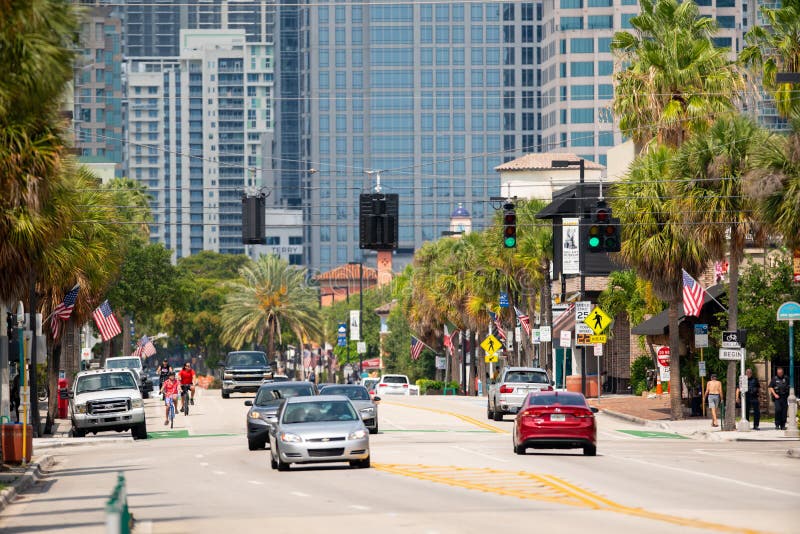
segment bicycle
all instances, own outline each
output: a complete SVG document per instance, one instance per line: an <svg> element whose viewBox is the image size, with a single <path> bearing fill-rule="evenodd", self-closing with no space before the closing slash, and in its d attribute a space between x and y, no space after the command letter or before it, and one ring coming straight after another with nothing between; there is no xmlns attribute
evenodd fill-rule
<svg viewBox="0 0 800 534"><path fill-rule="evenodd" d="M167 401L169 410L168 420L169 418L170 428L174 428L174 420L176 412L175 407L175 403L173 398L171 395L167 397Z"/></svg>
<svg viewBox="0 0 800 534"><path fill-rule="evenodd" d="M188 416L189 412L189 407L190 397L189 395L191 387L190 385L185 385L181 384L181 392L182 410L185 416Z"/></svg>

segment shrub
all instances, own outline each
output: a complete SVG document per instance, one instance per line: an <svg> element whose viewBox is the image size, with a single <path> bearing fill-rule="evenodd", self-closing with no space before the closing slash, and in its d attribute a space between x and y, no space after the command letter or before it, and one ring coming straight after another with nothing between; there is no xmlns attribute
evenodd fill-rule
<svg viewBox="0 0 800 534"><path fill-rule="evenodd" d="M647 371L654 369L652 358L648 356L644 355L636 359L631 365L630 379L631 381L631 389L634 395L640 396L643 392L647 390Z"/></svg>

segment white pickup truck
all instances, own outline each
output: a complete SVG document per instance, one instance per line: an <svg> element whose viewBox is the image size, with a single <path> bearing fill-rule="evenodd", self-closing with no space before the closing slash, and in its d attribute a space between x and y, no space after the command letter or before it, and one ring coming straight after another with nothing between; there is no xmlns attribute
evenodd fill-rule
<svg viewBox="0 0 800 534"><path fill-rule="evenodd" d="M72 389L69 393L72 424L72 433L74 437L83 437L90 432L95 434L100 431L118 431L131 430L134 439L147 439L147 434L144 405L133 371L127 369L103 369L84 371L77 374Z"/></svg>
<svg viewBox="0 0 800 534"><path fill-rule="evenodd" d="M503 371L498 381L489 385L488 392L487 418L496 421L501 421L506 413L513 414L517 413L528 393L535 391L549 391L553 389L553 384L544 369L532 367L507 367Z"/></svg>
<svg viewBox="0 0 800 534"><path fill-rule="evenodd" d="M106 359L105 364L105 369L130 369L135 375L140 392L143 398L148 398L153 386L152 386L147 375L144 371L141 359L137 356L125 356L121 357L111 357Z"/></svg>

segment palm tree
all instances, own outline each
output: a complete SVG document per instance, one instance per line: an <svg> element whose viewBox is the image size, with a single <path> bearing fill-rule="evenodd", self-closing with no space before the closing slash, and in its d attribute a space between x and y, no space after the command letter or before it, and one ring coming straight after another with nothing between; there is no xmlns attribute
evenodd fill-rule
<svg viewBox="0 0 800 534"><path fill-rule="evenodd" d="M696 223L697 234L716 259L723 259L727 253L729 260L729 297L728 330L736 330L738 321L738 284L740 263L743 258L746 234L756 233L758 229L754 201L745 195L743 184L745 174L750 170L752 155L763 147L768 136L751 118L738 114L723 116L715 122L705 135L692 137L681 149L674 165L677 174L691 180L693 184L689 191L697 211L688 214L688 218ZM727 399L725 428L734 428L735 413L736 362L730 361L727 367ZM728 238L728 247L725 251L726 234Z"/></svg>
<svg viewBox="0 0 800 534"><path fill-rule="evenodd" d="M221 317L223 329L223 341L235 347L241 347L246 343L262 343L267 338L268 355L271 359L275 352L275 341L281 342L284 329L292 332L301 344L321 336L322 328L318 310L317 292L306 284L306 270L289 265L287 261L273 255L267 255L242 267L239 272L242 281L229 283L230 291L222 308Z"/></svg>
<svg viewBox="0 0 800 534"><path fill-rule="evenodd" d="M781 72L800 73L800 0L782 0L780 9L763 6L759 9L764 23L755 25L745 36L746 45L738 57L743 64L759 69L765 86L774 96L778 111L784 117L789 118L794 110L800 109L800 83L776 83L776 73Z"/></svg>
<svg viewBox="0 0 800 534"><path fill-rule="evenodd" d="M680 2L676 0L640 0L641 13L631 19L633 33L625 31L615 33L611 46L618 68L614 76L616 86L612 109L624 134L630 137L641 147L652 139L673 146L680 146L690 132L703 129L716 113L734 109L732 98L743 85L743 79L735 66L727 58L728 50L714 47L711 38L716 31L716 24L711 18L701 17L697 6L693 1Z"/></svg>
<svg viewBox="0 0 800 534"><path fill-rule="evenodd" d="M656 295L668 302L670 361L670 393L671 415L673 419L682 419L679 338L679 311L682 300L682 268L695 277L705 266L711 256L703 243L694 237L691 224L686 224L684 213L694 209L690 202L685 199L685 184L675 179L671 163L676 151L668 147L657 145L651 147L634 160L627 177L614 187L612 206L620 218L623 229L623 237L620 258L623 262L635 269L639 276L651 284Z"/></svg>

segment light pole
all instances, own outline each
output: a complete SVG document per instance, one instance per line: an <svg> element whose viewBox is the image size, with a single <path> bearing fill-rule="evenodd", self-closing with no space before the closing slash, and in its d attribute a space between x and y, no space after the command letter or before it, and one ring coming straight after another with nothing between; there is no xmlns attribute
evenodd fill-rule
<svg viewBox="0 0 800 534"><path fill-rule="evenodd" d="M17 329L19 352L19 373L20 395L22 411L22 416L21 420L22 426L22 465L26 465L26 458L28 415L28 404L30 397L29 389L27 383L25 372L24 328L25 319L23 302L19 300L17 308Z"/></svg>
<svg viewBox="0 0 800 534"><path fill-rule="evenodd" d="M359 265L359 341L363 338L362 330L363 332L363 262L348 262L349 265ZM359 358L359 381L361 378L363 359L362 353L358 352Z"/></svg>
<svg viewBox="0 0 800 534"><path fill-rule="evenodd" d="M584 200L585 160L582 158L577 161L571 160L553 160L551 163L553 168L565 168L578 165L579 169L579 180L577 204L579 221L579 229L584 217ZM580 300L584 300L585 288L585 263L584 258L585 250L581 242L579 255L580 287ZM586 350L584 345L581 345L581 390L583 395L586 396ZM564 281L564 275L562 271L562 281ZM562 289L565 287L562 283Z"/></svg>

